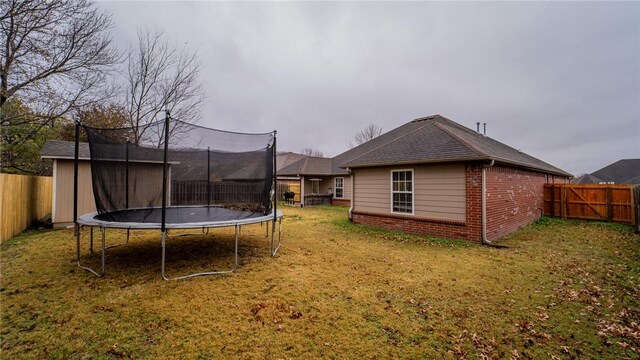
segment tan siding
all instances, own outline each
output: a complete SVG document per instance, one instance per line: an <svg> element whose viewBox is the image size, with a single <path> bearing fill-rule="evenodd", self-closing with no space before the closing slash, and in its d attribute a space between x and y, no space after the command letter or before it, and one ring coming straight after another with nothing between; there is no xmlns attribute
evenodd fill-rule
<svg viewBox="0 0 640 360"><path fill-rule="evenodd" d="M414 216L460 221L465 221L465 169L463 164L454 164L454 165L386 167L382 168L355 169L355 199L354 210L359 211L382 214L391 214L391 170L414 169Z"/></svg>
<svg viewBox="0 0 640 360"><path fill-rule="evenodd" d="M130 179L137 179L138 182L135 187L136 195L130 194L130 207L160 206L162 197L162 165L137 163L135 167L131 167ZM73 200L74 166L73 160L56 160L55 203L55 216L52 220L53 223L62 223L73 222ZM95 201L92 186L91 170L89 161L80 161L78 168L78 216L96 211ZM156 199L152 204L145 199ZM170 199L170 189L167 197ZM139 171L143 175L138 175Z"/></svg>
<svg viewBox="0 0 640 360"><path fill-rule="evenodd" d="M385 214L390 213L390 181L389 168L372 168L368 169L354 169L355 182L354 193L354 210L368 212Z"/></svg>
<svg viewBox="0 0 640 360"><path fill-rule="evenodd" d="M74 175L74 162L71 160L57 160L56 171L56 181L55 196L56 202L53 206L55 207L55 216L52 220L53 223L58 223L73 222L73 197ZM92 188L90 161L80 161L78 168L78 216L91 212L96 211Z"/></svg>
<svg viewBox="0 0 640 360"><path fill-rule="evenodd" d="M314 176L309 176L304 178L305 195L312 195L312 183L309 179L323 179L319 183L319 187L320 195L325 195L329 194L329 188L333 188L333 183L331 177Z"/></svg>
<svg viewBox="0 0 640 360"><path fill-rule="evenodd" d="M344 190L344 194L343 198L338 198L344 200L349 200L351 197L351 177L347 175L344 176L338 176L331 178L331 183L333 191L334 195L335 193L335 178L340 177L344 178L343 182L344 186L343 185ZM335 199L335 194L334 197Z"/></svg>

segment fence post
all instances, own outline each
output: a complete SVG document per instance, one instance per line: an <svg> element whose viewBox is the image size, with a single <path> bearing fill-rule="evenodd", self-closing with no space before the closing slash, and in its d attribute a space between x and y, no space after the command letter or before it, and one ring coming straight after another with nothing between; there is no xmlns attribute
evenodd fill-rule
<svg viewBox="0 0 640 360"><path fill-rule="evenodd" d="M551 217L555 217L555 184L552 184L551 187Z"/></svg>
<svg viewBox="0 0 640 360"><path fill-rule="evenodd" d="M612 188L608 186L605 190L606 194L606 198L607 216L607 221L611 222L613 218L612 199Z"/></svg>

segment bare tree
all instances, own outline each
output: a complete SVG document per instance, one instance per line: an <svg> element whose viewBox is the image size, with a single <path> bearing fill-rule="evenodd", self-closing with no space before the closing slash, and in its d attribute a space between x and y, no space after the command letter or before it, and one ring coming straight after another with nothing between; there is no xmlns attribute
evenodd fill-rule
<svg viewBox="0 0 640 360"><path fill-rule="evenodd" d="M371 124L359 131L354 135L355 146L362 144L371 140L381 135L383 130L382 128L374 124ZM351 143L349 147L354 147Z"/></svg>
<svg viewBox="0 0 640 360"><path fill-rule="evenodd" d="M169 110L172 117L188 123L197 123L200 119L204 97L201 84L198 80L199 72L199 66L196 55L169 45L164 39L163 33L159 32L139 31L137 47L130 49L128 56L128 66L125 75L125 98L128 122L133 129L134 143L138 144L142 141L152 141L159 147L162 143L162 131L157 131L158 127L154 123L164 117L164 110ZM179 123L173 123L170 130L173 135L178 129Z"/></svg>
<svg viewBox="0 0 640 360"><path fill-rule="evenodd" d="M304 148L303 150L302 148L301 154L306 155L304 156L322 157L324 156L323 152L320 151L315 149L309 148Z"/></svg>
<svg viewBox="0 0 640 360"><path fill-rule="evenodd" d="M101 100L96 91L104 86L106 76L118 60L118 53L112 48L109 33L112 23L110 16L97 9L94 4L86 0L2 0L0 4L0 23L2 60L0 64L0 107L16 95L37 114L36 119L45 122ZM3 118L3 124L10 119Z"/></svg>

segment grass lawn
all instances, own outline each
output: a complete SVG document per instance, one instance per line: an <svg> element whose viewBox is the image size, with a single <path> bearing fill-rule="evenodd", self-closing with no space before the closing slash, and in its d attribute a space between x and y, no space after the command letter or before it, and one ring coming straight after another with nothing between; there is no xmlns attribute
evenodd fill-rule
<svg viewBox="0 0 640 360"><path fill-rule="evenodd" d="M129 245L108 250L106 278L99 278L75 266L75 243L70 230L27 232L0 245L1 358L343 358L638 358L640 354L640 237L629 227L610 224L545 219L501 241L510 248L497 249L461 241L449 241L407 236L351 224L346 219L346 207L285 208L284 245L276 258L270 258L264 231L258 224L244 228L240 241L240 266L234 274L168 282L160 280L160 231L135 232ZM213 230L214 240L192 235L176 238L169 241L168 271L170 276L228 266L232 263L233 236L231 229ZM113 243L123 239L124 232L108 231L108 242ZM90 257L85 247L86 261L98 268L99 256Z"/></svg>

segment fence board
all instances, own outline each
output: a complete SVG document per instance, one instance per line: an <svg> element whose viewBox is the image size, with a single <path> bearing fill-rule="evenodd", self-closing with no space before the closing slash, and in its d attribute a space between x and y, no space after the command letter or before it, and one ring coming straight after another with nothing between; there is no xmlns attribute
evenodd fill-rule
<svg viewBox="0 0 640 360"><path fill-rule="evenodd" d="M301 199L300 197L301 193L300 181L290 181L288 182L278 181L278 195L280 200L284 200L283 194L286 192L294 192L294 196L293 201L295 203L300 203Z"/></svg>
<svg viewBox="0 0 640 360"><path fill-rule="evenodd" d="M52 177L27 176L8 174L0 174L0 242L11 238L29 227L35 221L43 218L51 214L52 204L53 181Z"/></svg>
<svg viewBox="0 0 640 360"><path fill-rule="evenodd" d="M638 203L634 198L634 185L578 184L546 184L544 190L544 215L567 218L584 219L637 224L638 219L636 215Z"/></svg>

